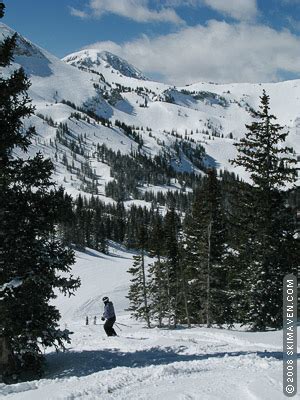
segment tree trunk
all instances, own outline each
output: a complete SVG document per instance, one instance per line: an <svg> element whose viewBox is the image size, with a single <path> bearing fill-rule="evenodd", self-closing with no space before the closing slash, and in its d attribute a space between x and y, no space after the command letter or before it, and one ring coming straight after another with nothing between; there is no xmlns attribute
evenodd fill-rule
<svg viewBox="0 0 300 400"><path fill-rule="evenodd" d="M8 341L7 337L3 336L0 336L0 382L3 382L3 379L5 375L13 372L14 368L14 361L13 353Z"/></svg>
<svg viewBox="0 0 300 400"><path fill-rule="evenodd" d="M162 326L162 300L163 296L162 291L161 271L161 264L160 255L158 255L158 262L157 260L158 266L158 283L159 299L159 303L158 320L159 328L163 327Z"/></svg>
<svg viewBox="0 0 300 400"><path fill-rule="evenodd" d="M207 269L207 302L206 317L207 327L209 327L211 326L210 317L210 276L211 250L211 238L212 222L210 222L208 226L208 250Z"/></svg>
<svg viewBox="0 0 300 400"><path fill-rule="evenodd" d="M181 262L180 266L181 266L182 281L183 291L184 303L186 316L187 322L188 327L190 328L191 326L189 313L188 306L187 291L187 287L185 273Z"/></svg>
<svg viewBox="0 0 300 400"><path fill-rule="evenodd" d="M168 327L170 330L171 326L171 299L170 282L170 273L169 264L168 260L166 264L167 270L167 294L168 300L167 298L168 306Z"/></svg>
<svg viewBox="0 0 300 400"><path fill-rule="evenodd" d="M150 328L150 322L148 304L147 294L146 283L145 269L144 256L144 250L142 253L142 269L143 287L143 291L145 310L145 316L148 328Z"/></svg>

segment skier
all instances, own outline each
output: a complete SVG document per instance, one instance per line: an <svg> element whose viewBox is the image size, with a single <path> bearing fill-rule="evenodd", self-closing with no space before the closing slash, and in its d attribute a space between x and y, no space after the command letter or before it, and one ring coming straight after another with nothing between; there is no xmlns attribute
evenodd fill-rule
<svg viewBox="0 0 300 400"><path fill-rule="evenodd" d="M111 302L107 296L106 296L102 299L104 303L104 312L102 318L103 322L106 318L106 322L104 324L104 329L108 337L109 336L118 336L113 328L114 322L115 324L116 318L113 303Z"/></svg>

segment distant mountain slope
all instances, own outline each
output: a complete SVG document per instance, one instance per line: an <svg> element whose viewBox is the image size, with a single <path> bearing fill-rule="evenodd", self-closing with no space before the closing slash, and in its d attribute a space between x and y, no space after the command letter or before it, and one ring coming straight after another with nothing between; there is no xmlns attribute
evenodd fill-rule
<svg viewBox="0 0 300 400"><path fill-rule="evenodd" d="M96 193L105 201L115 201L106 194L106 185L118 178L112 173L113 167L106 159L99 157L99 149L103 145L114 152L131 157L137 152L151 158L157 156L164 157L175 171L201 174L201 160L197 159L201 145L207 152L202 164L233 171L246 180L248 175L240 168L233 168L229 162L236 155L233 143L244 135L246 123L250 123L253 118L251 112L258 107L260 96L264 87L271 96L272 112L278 116L278 121L289 129L288 142L300 156L300 80L265 84L233 84L221 85L209 83L197 83L183 87L176 87L148 80L133 66L111 53L92 50L84 50L66 57L62 61L18 34L18 44L13 65L1 71L5 76L20 65L24 68L32 83L29 93L36 108L36 115L25 123L35 124L38 135L31 148L31 153L39 151L52 158L56 168L55 179L74 195L81 193ZM153 187L148 185L141 179L138 190L142 192L164 190L163 184ZM14 33L12 29L0 23L0 39ZM166 186L171 190L186 190L184 186L171 179ZM128 204L132 204L135 195L128 197Z"/></svg>

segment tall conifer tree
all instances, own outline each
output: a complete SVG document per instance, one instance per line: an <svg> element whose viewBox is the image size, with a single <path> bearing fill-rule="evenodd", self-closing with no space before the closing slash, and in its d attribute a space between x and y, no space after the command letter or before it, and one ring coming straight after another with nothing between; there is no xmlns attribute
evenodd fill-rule
<svg viewBox="0 0 300 400"><path fill-rule="evenodd" d="M148 327L150 328L150 317L148 289L148 284L146 275L145 258L145 248L147 240L147 234L145 226L141 225L140 229L138 241L138 246L140 250L140 254L133 256L134 261L133 265L129 268L128 272L132 275L128 296L130 303L128 310L131 311L133 316L137 319L144 319L146 322Z"/></svg>
<svg viewBox="0 0 300 400"><path fill-rule="evenodd" d="M260 109L255 114L256 119L251 125L246 125L247 131L244 138L236 145L238 152L236 159L232 161L233 164L244 167L252 179L252 185L242 192L240 196L240 204L239 219L243 218L243 223L238 225L239 229L238 233L241 239L233 260L236 266L241 272L240 280L242 284L240 290L243 301L240 305L240 313L241 321L249 324L255 330L264 330L268 327L277 328L282 327L282 287L283 277L288 273L297 273L297 264L299 260L299 240L295 235L295 227L293 214L287 204L287 199L285 190L295 182L296 176L292 149L284 145L287 134L286 130L276 122L276 117L270 113L270 99L264 90L261 99Z"/></svg>
<svg viewBox="0 0 300 400"><path fill-rule="evenodd" d="M167 296L168 302L167 310L169 321L169 327L176 327L178 320L178 310L180 279L180 271L179 264L180 260L179 241L180 220L175 210L175 208L172 204L165 217L164 223L165 241L164 245L165 245L164 251L165 255L166 279Z"/></svg>
<svg viewBox="0 0 300 400"><path fill-rule="evenodd" d="M150 279L149 286L149 296L151 300L151 310L150 308L151 317L158 320L158 326L161 327L163 319L166 313L168 302L167 292L165 283L166 281L166 264L163 259L164 243L165 237L163 227L162 218L157 210L152 219L152 223L150 229L149 241L150 255L156 258L156 260L149 268Z"/></svg>
<svg viewBox="0 0 300 400"><path fill-rule="evenodd" d="M227 272L223 261L226 251L226 237L223 208L221 200L220 184L218 181L215 170L209 170L208 175L203 181L202 186L197 190L191 212L186 218L185 231L185 260L189 285L189 295L190 299L189 304L192 319L196 322L205 323L209 326L213 323L217 323L221 324L227 322L228 305L227 282Z"/></svg>
<svg viewBox="0 0 300 400"><path fill-rule="evenodd" d="M7 79L0 75L0 243L0 341L10 355L6 360L0 360L0 373L3 379L13 373L18 375L31 374L35 376L41 372L42 360L41 346L63 346L64 341L69 341L68 331L61 331L58 327L59 311L48 303L57 296L53 293L56 288L69 295L79 285L79 281L66 275L60 276L59 272L68 273L74 260L74 252L64 247L56 237L56 226L65 208L70 209L71 199L65 196L62 189L55 189L51 177L53 166L50 160L44 159L40 153L31 158L22 158L29 146L31 137L36 134L34 128L25 129L23 123L34 111L27 93L30 83L22 69L17 69ZM0 43L0 64L3 68L11 63L17 39L16 35ZM3 3L0 3L0 13L4 10ZM17 152L17 156L13 157L13 152Z"/></svg>

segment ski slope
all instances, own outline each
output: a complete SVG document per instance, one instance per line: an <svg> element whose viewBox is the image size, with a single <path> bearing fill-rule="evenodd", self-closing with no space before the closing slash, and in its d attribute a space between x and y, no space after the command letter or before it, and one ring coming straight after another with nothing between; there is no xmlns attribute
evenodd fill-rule
<svg viewBox="0 0 300 400"><path fill-rule="evenodd" d="M64 353L57 353L51 349L46 353L47 367L45 377L38 381L26 382L8 386L0 383L0 398L7 400L98 400L118 399L209 400L282 400L282 332L278 331L262 333L245 332L237 328L233 330L199 327L188 329L183 326L175 330L153 328L148 330L143 323L132 320L125 310L128 304L126 297L129 281L127 270L131 264L133 254L118 246L111 243L110 254L106 255L90 250L84 253L77 252L77 261L73 268L73 274L81 277L82 286L71 299L60 295L55 302L62 314L61 325L73 331L72 342ZM98 317L96 326L93 322L93 317L102 313L102 300L103 295L108 295L114 303L120 325L116 329L120 336L108 338L103 331L102 322ZM91 324L85 325L85 316L89 316ZM298 330L298 341L300 338L300 330ZM293 398L300 398L299 394Z"/></svg>

